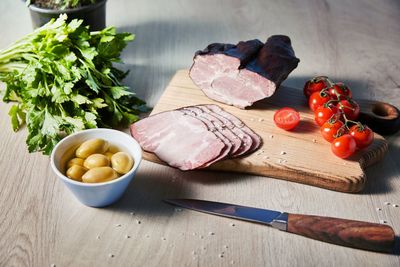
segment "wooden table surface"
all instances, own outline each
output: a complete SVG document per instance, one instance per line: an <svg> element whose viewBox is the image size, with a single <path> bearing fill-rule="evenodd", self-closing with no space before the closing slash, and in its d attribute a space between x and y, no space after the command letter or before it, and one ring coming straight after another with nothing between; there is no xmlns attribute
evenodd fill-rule
<svg viewBox="0 0 400 267"><path fill-rule="evenodd" d="M81 205L51 171L48 157L39 153L29 154L25 144L26 128L17 133L12 132L7 113L9 106L1 103L0 111L0 266L123 266L400 266L399 254L389 255L352 249L328 244L281 232L268 227L184 210L180 211L163 203L161 199L181 197L207 199L299 213L316 214L376 222L385 221L400 234L400 208L385 203L400 204L400 134L388 137L389 151L383 162L367 170L368 181L365 190L359 194L346 194L270 178L235 174L197 171L184 173L171 168L143 161L136 177L121 200L113 205L102 209L91 208ZM346 0L225 1L143 0L112 0L107 3L107 22L120 30L134 32L138 38L126 48L123 58L131 72L126 82L153 107L175 70L189 67L195 50L203 48L211 42L234 42L255 38L263 40L273 34L286 34L290 36L297 56L301 59L299 66L284 84L299 89L310 76L321 74L349 83L356 97L384 100L400 107L400 2L396 0ZM21 1L2 0L0 4L0 50L18 38L31 31L29 12Z"/></svg>

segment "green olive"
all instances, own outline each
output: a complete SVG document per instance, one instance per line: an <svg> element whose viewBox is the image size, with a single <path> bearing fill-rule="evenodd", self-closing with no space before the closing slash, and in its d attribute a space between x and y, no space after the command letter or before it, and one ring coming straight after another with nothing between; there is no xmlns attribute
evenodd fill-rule
<svg viewBox="0 0 400 267"><path fill-rule="evenodd" d="M70 160L67 164L67 168L69 168L73 166L74 165L84 166L83 163L84 165L84 160L80 158L74 158Z"/></svg>
<svg viewBox="0 0 400 267"><path fill-rule="evenodd" d="M82 177L83 182L88 183L97 183L110 181L115 179L119 177L116 171L110 167L96 167L87 171Z"/></svg>
<svg viewBox="0 0 400 267"><path fill-rule="evenodd" d="M80 145L77 149L75 153L77 157L82 158L86 158L92 154L99 153L101 154L106 152L109 146L108 142L102 139L96 138L95 139L91 139L86 141Z"/></svg>
<svg viewBox="0 0 400 267"><path fill-rule="evenodd" d="M82 181L82 177L87 171L87 169L82 166L78 165L71 165L73 166L69 167L66 173L67 177L68 177L71 179L78 181Z"/></svg>
<svg viewBox="0 0 400 267"><path fill-rule="evenodd" d="M117 146L110 144L108 148L107 152L112 152L110 153L114 154L120 151Z"/></svg>
<svg viewBox="0 0 400 267"><path fill-rule="evenodd" d="M108 151L103 154L111 161L111 157L115 154L113 153Z"/></svg>
<svg viewBox="0 0 400 267"><path fill-rule="evenodd" d="M88 169L93 169L91 168L99 167L110 166L110 161L107 156L106 156L102 154L92 154L84 160L84 167Z"/></svg>
<svg viewBox="0 0 400 267"><path fill-rule="evenodd" d="M118 152L114 154L111 159L112 168L120 174L124 174L128 173L131 169L134 163L134 162L131 156L128 154L124 152Z"/></svg>

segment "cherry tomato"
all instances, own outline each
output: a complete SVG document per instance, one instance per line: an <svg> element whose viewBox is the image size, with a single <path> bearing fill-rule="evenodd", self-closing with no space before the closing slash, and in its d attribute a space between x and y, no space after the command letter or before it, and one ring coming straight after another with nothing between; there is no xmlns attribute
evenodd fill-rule
<svg viewBox="0 0 400 267"><path fill-rule="evenodd" d="M309 106L312 111L315 111L318 107L323 105L328 102L331 98L327 93L315 92L310 96L309 101Z"/></svg>
<svg viewBox="0 0 400 267"><path fill-rule="evenodd" d="M373 142L374 138L374 134L373 131L368 127L369 126L356 124L357 125L353 125L350 129L350 134L354 139L358 148L360 149L364 148L368 146Z"/></svg>
<svg viewBox="0 0 400 267"><path fill-rule="evenodd" d="M320 129L321 134L323 138L329 142L331 142L335 139L339 129L343 127L342 126L345 124L340 120L332 121L329 120L323 124Z"/></svg>
<svg viewBox="0 0 400 267"><path fill-rule="evenodd" d="M338 99L337 94L340 95L341 100L342 99L346 99L346 97L351 98L352 96L351 90L343 83L341 82L337 82L339 83L335 83L334 86L329 89L328 92L332 99L336 100Z"/></svg>
<svg viewBox="0 0 400 267"><path fill-rule="evenodd" d="M335 139L334 140L331 145L331 149L333 153L337 156L341 158L347 158L353 154L355 152L356 148L356 142L353 137L349 134L345 134Z"/></svg>
<svg viewBox="0 0 400 267"><path fill-rule="evenodd" d="M322 105L317 108L314 113L315 117L315 120L318 125L321 126L327 121L335 114L339 111L338 110L336 106L331 105L327 107L326 105Z"/></svg>
<svg viewBox="0 0 400 267"><path fill-rule="evenodd" d="M286 107L279 109L274 115L274 121L277 126L285 130L290 130L294 128L298 125L300 120L300 116L298 112L295 109L287 107Z"/></svg>
<svg viewBox="0 0 400 267"><path fill-rule="evenodd" d="M353 100L340 100L336 106L339 110L343 111L346 116L347 119L352 120L357 120L358 117L360 112L360 108L358 104Z"/></svg>
<svg viewBox="0 0 400 267"><path fill-rule="evenodd" d="M308 98L310 97L312 93L316 92L320 92L323 89L327 87L328 87L328 81L327 83L328 78L324 76L319 76L312 79L308 80L304 86L303 91L304 95Z"/></svg>

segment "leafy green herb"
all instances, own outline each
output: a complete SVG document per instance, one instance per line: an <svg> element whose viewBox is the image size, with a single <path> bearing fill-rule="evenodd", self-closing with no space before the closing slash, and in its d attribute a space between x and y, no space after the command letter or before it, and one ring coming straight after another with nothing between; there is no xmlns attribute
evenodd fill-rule
<svg viewBox="0 0 400 267"><path fill-rule="evenodd" d="M57 20L53 20L16 42L7 49L0 52L0 78L6 85L3 95L3 102L17 102L10 109L9 113L13 129L17 131L25 122L28 130L27 144L30 152L41 151L45 154L49 154L56 143L64 136L87 128L104 127L125 127L138 119L137 115L147 109L144 102L135 96L127 86L122 85L121 80L128 74L114 67L112 62L121 62L120 54L129 41L133 40L134 36L129 33L116 33L115 28L110 27L98 32L89 32L88 27L81 26L82 20L73 20L68 24L66 15L61 15Z"/></svg>

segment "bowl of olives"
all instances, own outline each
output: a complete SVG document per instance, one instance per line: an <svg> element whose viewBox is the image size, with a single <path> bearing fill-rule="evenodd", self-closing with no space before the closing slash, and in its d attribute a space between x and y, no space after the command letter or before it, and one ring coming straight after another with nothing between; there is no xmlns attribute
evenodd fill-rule
<svg viewBox="0 0 400 267"><path fill-rule="evenodd" d="M97 129L84 130L68 136L61 140L54 148L50 158L53 171L64 183L81 203L93 207L101 207L109 205L121 198L133 177L134 177L142 159L142 151L140 146L135 139L121 131L110 129L97 128Z"/></svg>

